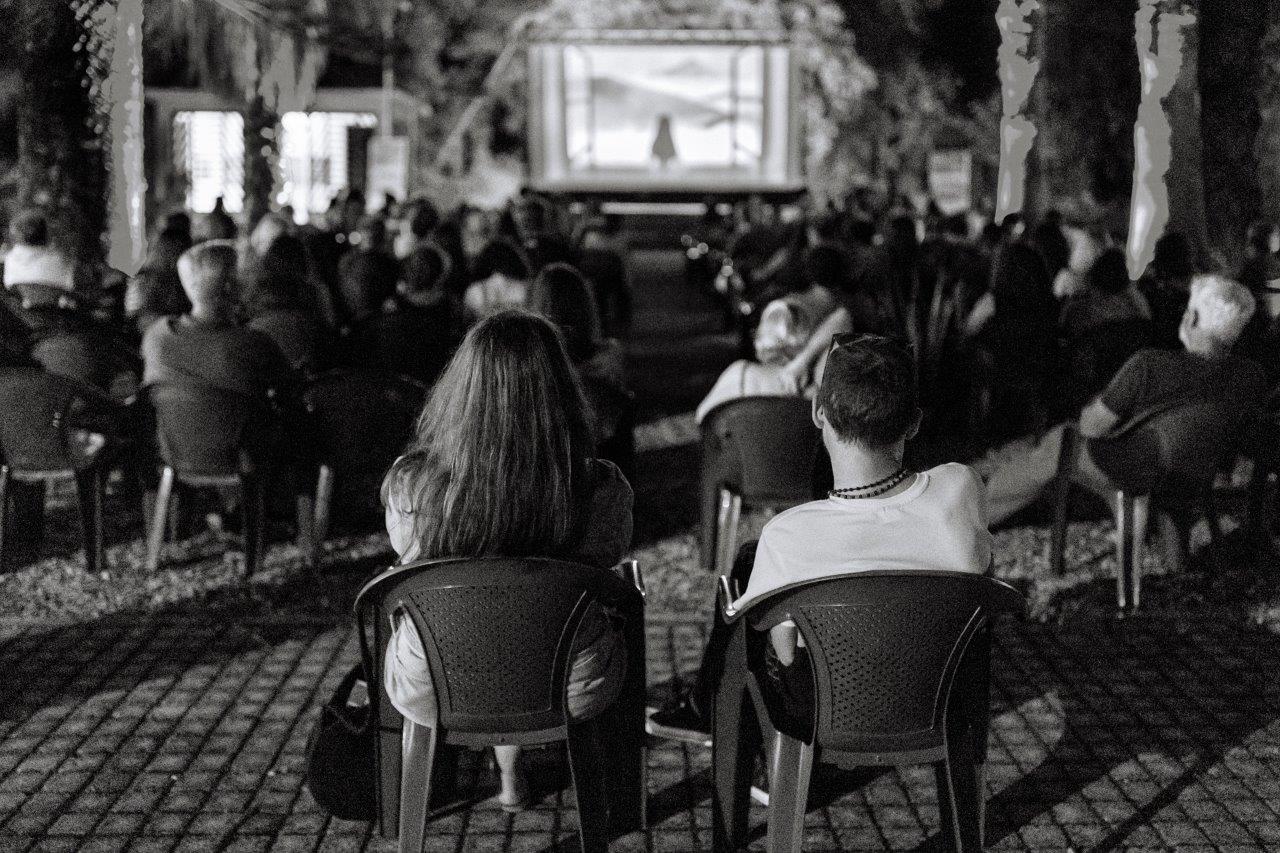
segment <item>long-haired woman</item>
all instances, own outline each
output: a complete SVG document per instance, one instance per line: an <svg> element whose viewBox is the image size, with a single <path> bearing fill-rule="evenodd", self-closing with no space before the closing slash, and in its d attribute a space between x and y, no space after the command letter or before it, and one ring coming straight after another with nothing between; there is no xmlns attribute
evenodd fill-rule
<svg viewBox="0 0 1280 853"><path fill-rule="evenodd" d="M575 561L607 569L619 561L631 540L633 496L629 485L614 465L594 459L586 401L558 330L544 319L522 311L505 311L484 319L470 330L432 391L406 453L390 468L382 488L388 534L402 562L441 557L548 557ZM617 697L625 667L624 649L602 610L593 607L578 630L566 704L571 718L588 719ZM437 709L422 642L406 620L395 629L388 649L385 679L392 702L405 717L423 726L434 726ZM527 800L527 785L519 768L519 747L495 747L501 775L500 805L513 811Z"/></svg>

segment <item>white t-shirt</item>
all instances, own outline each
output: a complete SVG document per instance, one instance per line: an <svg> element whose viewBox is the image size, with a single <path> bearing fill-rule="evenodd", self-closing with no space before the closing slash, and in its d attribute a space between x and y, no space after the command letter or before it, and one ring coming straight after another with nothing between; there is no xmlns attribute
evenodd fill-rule
<svg viewBox="0 0 1280 853"><path fill-rule="evenodd" d="M988 529L983 488L977 475L965 465L950 463L917 474L914 482L902 492L883 498L852 499L831 498L809 502L781 513L766 524L761 535L747 591L733 604L737 610L779 588L792 584L872 570L897 570L956 571L980 574L988 570L993 542Z"/></svg>

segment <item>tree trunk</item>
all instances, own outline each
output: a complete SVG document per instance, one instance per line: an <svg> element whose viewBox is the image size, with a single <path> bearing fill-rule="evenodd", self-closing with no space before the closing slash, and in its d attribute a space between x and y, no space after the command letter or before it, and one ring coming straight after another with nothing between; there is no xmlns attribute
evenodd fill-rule
<svg viewBox="0 0 1280 853"><path fill-rule="evenodd" d="M245 140L245 213L247 224L250 228L265 214L271 210L278 153L278 117L266 107L262 97L258 94L246 108L244 124Z"/></svg>
<svg viewBox="0 0 1280 853"><path fill-rule="evenodd" d="M1206 223L1204 167L1201 134L1201 110L1197 71L1199 60L1199 2L1192 5L1198 22L1185 28L1182 70L1174 88L1165 101L1165 110L1170 124L1172 156L1166 179L1169 197L1169 211L1168 230L1181 232L1190 241L1195 255L1203 263L1209 259L1209 242Z"/></svg>
<svg viewBox="0 0 1280 853"><path fill-rule="evenodd" d="M108 47L100 43L91 28L92 10L101 5L100 0L86 0L73 4L60 0L24 0L16 5L20 43L22 47L18 117L19 175L20 204L43 207L51 223L57 243L79 260L93 263L102 257L101 239L106 222L107 173L103 147L104 119L96 109L95 98L105 67L100 56Z"/></svg>
<svg viewBox="0 0 1280 853"><path fill-rule="evenodd" d="M1235 0L1200 4L1200 85L1206 219L1208 236L1220 264L1233 274L1241 264L1245 230L1260 213L1260 184L1254 146L1261 124L1258 96L1261 66L1260 55L1268 8L1266 0Z"/></svg>

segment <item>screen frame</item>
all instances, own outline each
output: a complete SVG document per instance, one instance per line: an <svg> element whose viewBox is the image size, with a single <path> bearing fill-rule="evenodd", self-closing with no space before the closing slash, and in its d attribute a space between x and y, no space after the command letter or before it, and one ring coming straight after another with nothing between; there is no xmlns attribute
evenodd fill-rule
<svg viewBox="0 0 1280 853"><path fill-rule="evenodd" d="M654 197L673 195L681 196L763 194L794 194L805 189L798 104L800 100L800 62L792 38L786 33L734 30L586 30L570 29L536 34L527 41L528 99L527 185L533 190L547 193ZM681 47L685 46L764 47L766 115L764 133L766 146L770 144L770 125L778 120L777 109L787 125L776 141L786 144L780 156L781 177L716 177L692 172L666 178L650 175L634 178L616 173L593 175L567 171L563 163L555 163L550 148L562 144L565 134L564 98L548 98L548 85L564 85L560 69L547 67L552 56L563 64L563 48L572 47L617 46ZM785 49L781 64L786 73L785 96L770 90L770 75L776 73L772 50Z"/></svg>

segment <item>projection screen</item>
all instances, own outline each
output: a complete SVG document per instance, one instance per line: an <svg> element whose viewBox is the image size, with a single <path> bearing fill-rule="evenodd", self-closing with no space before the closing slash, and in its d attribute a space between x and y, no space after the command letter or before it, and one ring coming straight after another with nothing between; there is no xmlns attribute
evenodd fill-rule
<svg viewBox="0 0 1280 853"><path fill-rule="evenodd" d="M715 192L790 191L802 186L797 135L792 50L786 43L728 40L689 40L686 32L683 42L663 41L649 33L642 39L534 42L530 47L530 183L534 188L555 192Z"/></svg>

